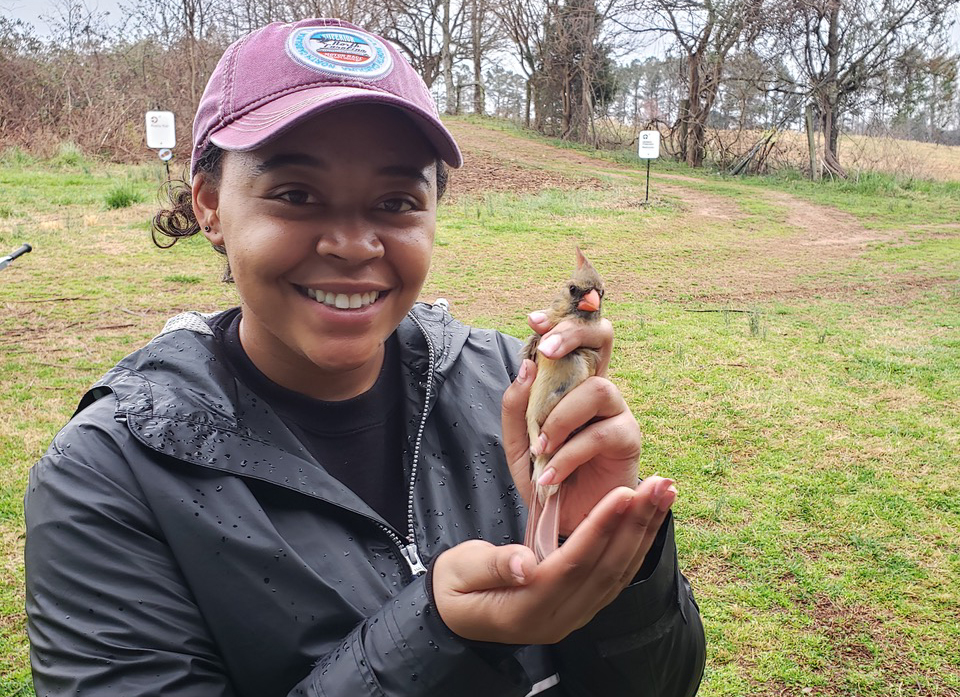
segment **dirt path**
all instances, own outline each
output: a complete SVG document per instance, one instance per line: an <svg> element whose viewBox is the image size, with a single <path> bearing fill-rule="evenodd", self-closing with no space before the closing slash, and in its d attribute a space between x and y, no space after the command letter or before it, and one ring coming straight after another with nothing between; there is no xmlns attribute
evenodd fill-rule
<svg viewBox="0 0 960 697"><path fill-rule="evenodd" d="M904 231L867 229L852 215L830 207L818 205L784 192L743 186L744 198L758 199L776 212L770 215L780 231L770 235L762 218L748 212L735 195L721 195L705 191L705 180L673 174L656 173L651 178L653 191L682 212L676 229L722 231L737 235L726 254L712 256L693 239L694 253L702 251L701 258L684 266L683 274L628 274L629 291L644 297L656 296L669 301L733 304L811 296L838 298L867 292L883 302L899 302L930 287L930 278L903 278L879 280L872 289L838 277L812 283L811 278L827 269L839 269L860 259L871 244L905 238ZM451 175L451 199L489 191L532 193L546 189L615 189L624 191L624 207L639 207L635 202L642 201L644 173L576 151L559 148L488 127L462 122L449 124L465 154L465 166ZM956 235L956 229L940 227L939 234ZM635 197L630 188L635 187L640 198Z"/></svg>

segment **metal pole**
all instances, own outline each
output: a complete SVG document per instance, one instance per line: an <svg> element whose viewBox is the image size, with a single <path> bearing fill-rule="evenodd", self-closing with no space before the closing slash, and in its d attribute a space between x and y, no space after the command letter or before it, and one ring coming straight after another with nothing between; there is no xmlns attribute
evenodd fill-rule
<svg viewBox="0 0 960 697"><path fill-rule="evenodd" d="M646 193L645 202L649 202L649 190L650 168L650 161L649 157L646 162L647 162L646 171Z"/></svg>

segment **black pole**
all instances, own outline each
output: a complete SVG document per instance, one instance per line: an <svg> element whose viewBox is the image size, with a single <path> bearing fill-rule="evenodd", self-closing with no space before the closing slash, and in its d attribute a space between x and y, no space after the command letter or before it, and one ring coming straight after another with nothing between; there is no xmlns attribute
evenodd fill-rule
<svg viewBox="0 0 960 697"><path fill-rule="evenodd" d="M650 158L647 158L646 163L647 163L646 168L646 195L645 202L649 202L649 190L650 168Z"/></svg>
<svg viewBox="0 0 960 697"><path fill-rule="evenodd" d="M164 162L166 169L166 173L168 183L170 181L170 177L169 160L168 160Z"/></svg>

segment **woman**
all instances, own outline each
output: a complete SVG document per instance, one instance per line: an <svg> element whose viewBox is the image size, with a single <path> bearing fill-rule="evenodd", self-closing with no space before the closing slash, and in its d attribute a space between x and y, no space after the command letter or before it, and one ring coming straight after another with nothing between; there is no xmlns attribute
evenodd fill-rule
<svg viewBox="0 0 960 697"><path fill-rule="evenodd" d="M83 399L77 413L31 472L25 504L28 626L37 694L162 695L688 695L696 692L704 662L703 632L689 586L677 569L669 508L677 494L670 481L655 476L636 484L639 429L617 389L602 377L592 378L563 399L544 426L557 476L571 491L561 524L565 544L539 564L521 540L531 456L523 416L536 364L518 361L518 341L458 324L439 307L415 304L431 259L437 205L448 166L460 166L460 153L417 74L385 40L338 20L308 20L291 25L272 24L240 40L225 52L206 89L195 122L191 188L157 219L158 230L175 238L201 231L225 256L242 305L214 316L188 313L172 319L157 338L113 368ZM609 322L596 331L564 323L550 328L533 317L533 328L545 335L541 350L558 357L581 345L599 347L606 363L613 340Z"/></svg>

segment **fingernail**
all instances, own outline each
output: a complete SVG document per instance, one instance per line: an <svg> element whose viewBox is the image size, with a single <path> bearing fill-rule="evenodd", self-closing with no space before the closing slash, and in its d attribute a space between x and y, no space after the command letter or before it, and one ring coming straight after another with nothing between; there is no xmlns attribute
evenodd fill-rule
<svg viewBox="0 0 960 697"><path fill-rule="evenodd" d="M661 491L660 492L655 503L660 511L665 513L673 505L677 491L670 480L665 480L665 482L670 482L668 486L664 487L662 486L657 488ZM668 495L671 491L674 496Z"/></svg>
<svg viewBox="0 0 960 697"><path fill-rule="evenodd" d="M529 314L528 318L532 323L536 324L540 324L546 321L547 317L546 313L540 311L536 311Z"/></svg>
<svg viewBox="0 0 960 697"><path fill-rule="evenodd" d="M626 511L633 499L633 497L631 496L623 499L619 502L616 508L616 514L621 515Z"/></svg>
<svg viewBox="0 0 960 697"><path fill-rule="evenodd" d="M525 579L525 575L523 570L522 559L518 553L510 558L509 563L509 568L511 573L517 581L522 583Z"/></svg>
<svg viewBox="0 0 960 697"><path fill-rule="evenodd" d="M528 374L528 365L525 359L521 364L518 374L517 378L517 382L521 384L525 382L527 378Z"/></svg>
<svg viewBox="0 0 960 697"><path fill-rule="evenodd" d="M539 351L548 357L552 357L559 347L563 339L558 335L554 335L549 337L545 340L539 343L538 348Z"/></svg>
<svg viewBox="0 0 960 697"><path fill-rule="evenodd" d="M547 452L548 444L548 439L546 435L541 432L538 439L537 450L538 448L538 454L541 454Z"/></svg>
<svg viewBox="0 0 960 697"><path fill-rule="evenodd" d="M545 470L537 481L537 485L542 486L547 486L553 483L556 475L556 471L554 467L550 467Z"/></svg>
<svg viewBox="0 0 960 697"><path fill-rule="evenodd" d="M666 490L668 480L662 479L656 482L650 496L651 500L655 505L658 505Z"/></svg>

